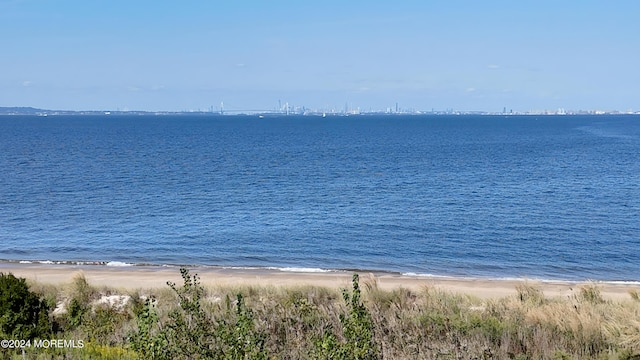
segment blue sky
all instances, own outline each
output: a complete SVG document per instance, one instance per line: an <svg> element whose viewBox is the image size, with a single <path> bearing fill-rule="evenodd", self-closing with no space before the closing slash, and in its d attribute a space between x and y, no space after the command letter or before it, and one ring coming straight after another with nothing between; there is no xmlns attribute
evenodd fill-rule
<svg viewBox="0 0 640 360"><path fill-rule="evenodd" d="M402 1L304 1L96 0L0 0L0 106L30 106L53 109L90 110L204 110L224 104L226 109L274 109L279 102L319 109L343 108L384 109L399 104L400 108L502 111L503 107L520 111L536 109L564 109L640 110L640 20L640 2L635 0L603 1L584 0L494 1Z"/></svg>

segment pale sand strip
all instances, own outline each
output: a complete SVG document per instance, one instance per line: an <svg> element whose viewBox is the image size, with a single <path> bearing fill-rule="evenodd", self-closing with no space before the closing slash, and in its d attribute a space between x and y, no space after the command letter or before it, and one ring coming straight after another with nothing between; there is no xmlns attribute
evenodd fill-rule
<svg viewBox="0 0 640 360"><path fill-rule="evenodd" d="M70 283L76 274L82 272L91 285L128 289L147 289L165 287L168 280L178 284L182 282L178 268L154 267L110 267L99 265L88 265L84 266L66 265L0 263L0 272L9 273L42 283L57 284ZM191 273L198 273L203 285L220 286L230 285L281 286L303 286L307 285L334 288L349 288L352 276L351 272L300 273L274 270L252 270L212 268L200 267L190 269ZM407 276L385 273L361 273L361 281L365 281L374 275L377 280L379 288L387 290L401 288L420 291L427 287L433 287L455 293L471 295L483 298L496 298L516 295L516 286L525 281L454 278L431 278ZM539 287L547 297L561 297L566 298L577 292L583 283L537 281L531 280L526 283ZM597 283L603 296L608 299L630 299L629 290L640 290L640 284Z"/></svg>

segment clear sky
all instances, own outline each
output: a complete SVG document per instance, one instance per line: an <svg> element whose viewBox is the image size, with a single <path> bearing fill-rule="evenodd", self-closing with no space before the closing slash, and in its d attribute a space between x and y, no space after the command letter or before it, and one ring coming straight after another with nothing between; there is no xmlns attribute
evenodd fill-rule
<svg viewBox="0 0 640 360"><path fill-rule="evenodd" d="M275 109L279 102L319 109L337 108L384 109L398 103L401 108L503 111L503 107L516 110L558 109L640 110L640 0L512 0L366 1L356 0L290 1L276 0L234 1L196 0L0 0L0 106L30 106L51 109L86 110L204 110L224 104L226 109Z"/></svg>

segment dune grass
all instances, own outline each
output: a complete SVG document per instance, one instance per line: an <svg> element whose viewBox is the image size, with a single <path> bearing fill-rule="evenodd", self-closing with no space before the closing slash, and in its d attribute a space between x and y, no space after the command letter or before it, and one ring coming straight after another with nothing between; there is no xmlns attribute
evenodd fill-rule
<svg viewBox="0 0 640 360"><path fill-rule="evenodd" d="M203 287L189 272L183 284L157 289L130 291L92 287L80 273L71 284L56 287L31 283L31 288L55 307L65 303L66 310L53 315L53 338L83 340L85 345L79 349L26 349L25 354L4 350L3 358L65 359L70 358L120 359L170 358L186 358L247 359L640 359L640 302L637 291L630 291L628 300L612 301L603 299L596 284L583 284L574 295L566 298L548 298L538 287L525 283L517 287L517 295L496 299L482 299L451 293L429 286L417 291L400 288L390 291L380 289L374 276L355 277L351 288L341 291L313 286L251 286ZM96 302L102 297L115 294L128 295L130 299L124 308Z"/></svg>

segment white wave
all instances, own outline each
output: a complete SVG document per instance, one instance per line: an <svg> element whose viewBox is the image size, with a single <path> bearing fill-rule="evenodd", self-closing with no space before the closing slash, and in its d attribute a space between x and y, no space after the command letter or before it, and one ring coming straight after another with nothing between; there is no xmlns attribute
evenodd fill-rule
<svg viewBox="0 0 640 360"><path fill-rule="evenodd" d="M534 278L518 278L515 280L524 281L538 281L544 283L568 284L569 285L582 282L581 280L558 279L556 279Z"/></svg>
<svg viewBox="0 0 640 360"><path fill-rule="evenodd" d="M618 280L614 281L603 281L601 282L607 284L620 285L640 285L640 281L627 281Z"/></svg>
<svg viewBox="0 0 640 360"><path fill-rule="evenodd" d="M420 273L410 272L406 272L401 274L402 276L417 277L437 278L452 278L449 276L438 275L427 273Z"/></svg>
<svg viewBox="0 0 640 360"><path fill-rule="evenodd" d="M133 266L133 264L116 261L106 262L106 266L117 267L124 267Z"/></svg>
<svg viewBox="0 0 640 360"><path fill-rule="evenodd" d="M323 269L317 268L304 268L290 267L286 267L284 268L276 268L277 270L285 272L292 272L313 273L323 273L330 272L330 270Z"/></svg>
<svg viewBox="0 0 640 360"><path fill-rule="evenodd" d="M319 268L310 268L288 267L267 267L245 266L223 266L222 269L235 270L242 270L255 271L266 270L288 272L315 273L322 273L331 272L332 270L323 269Z"/></svg>
<svg viewBox="0 0 640 360"><path fill-rule="evenodd" d="M44 264L55 264L55 262L48 260L44 260L46 261L40 261L37 263Z"/></svg>
<svg viewBox="0 0 640 360"><path fill-rule="evenodd" d="M259 267L241 266L222 266L221 269L232 270L266 270L264 269L270 270L274 270L277 268L265 267Z"/></svg>
<svg viewBox="0 0 640 360"><path fill-rule="evenodd" d="M18 263L22 264L30 264L33 262L31 261L23 260Z"/></svg>

